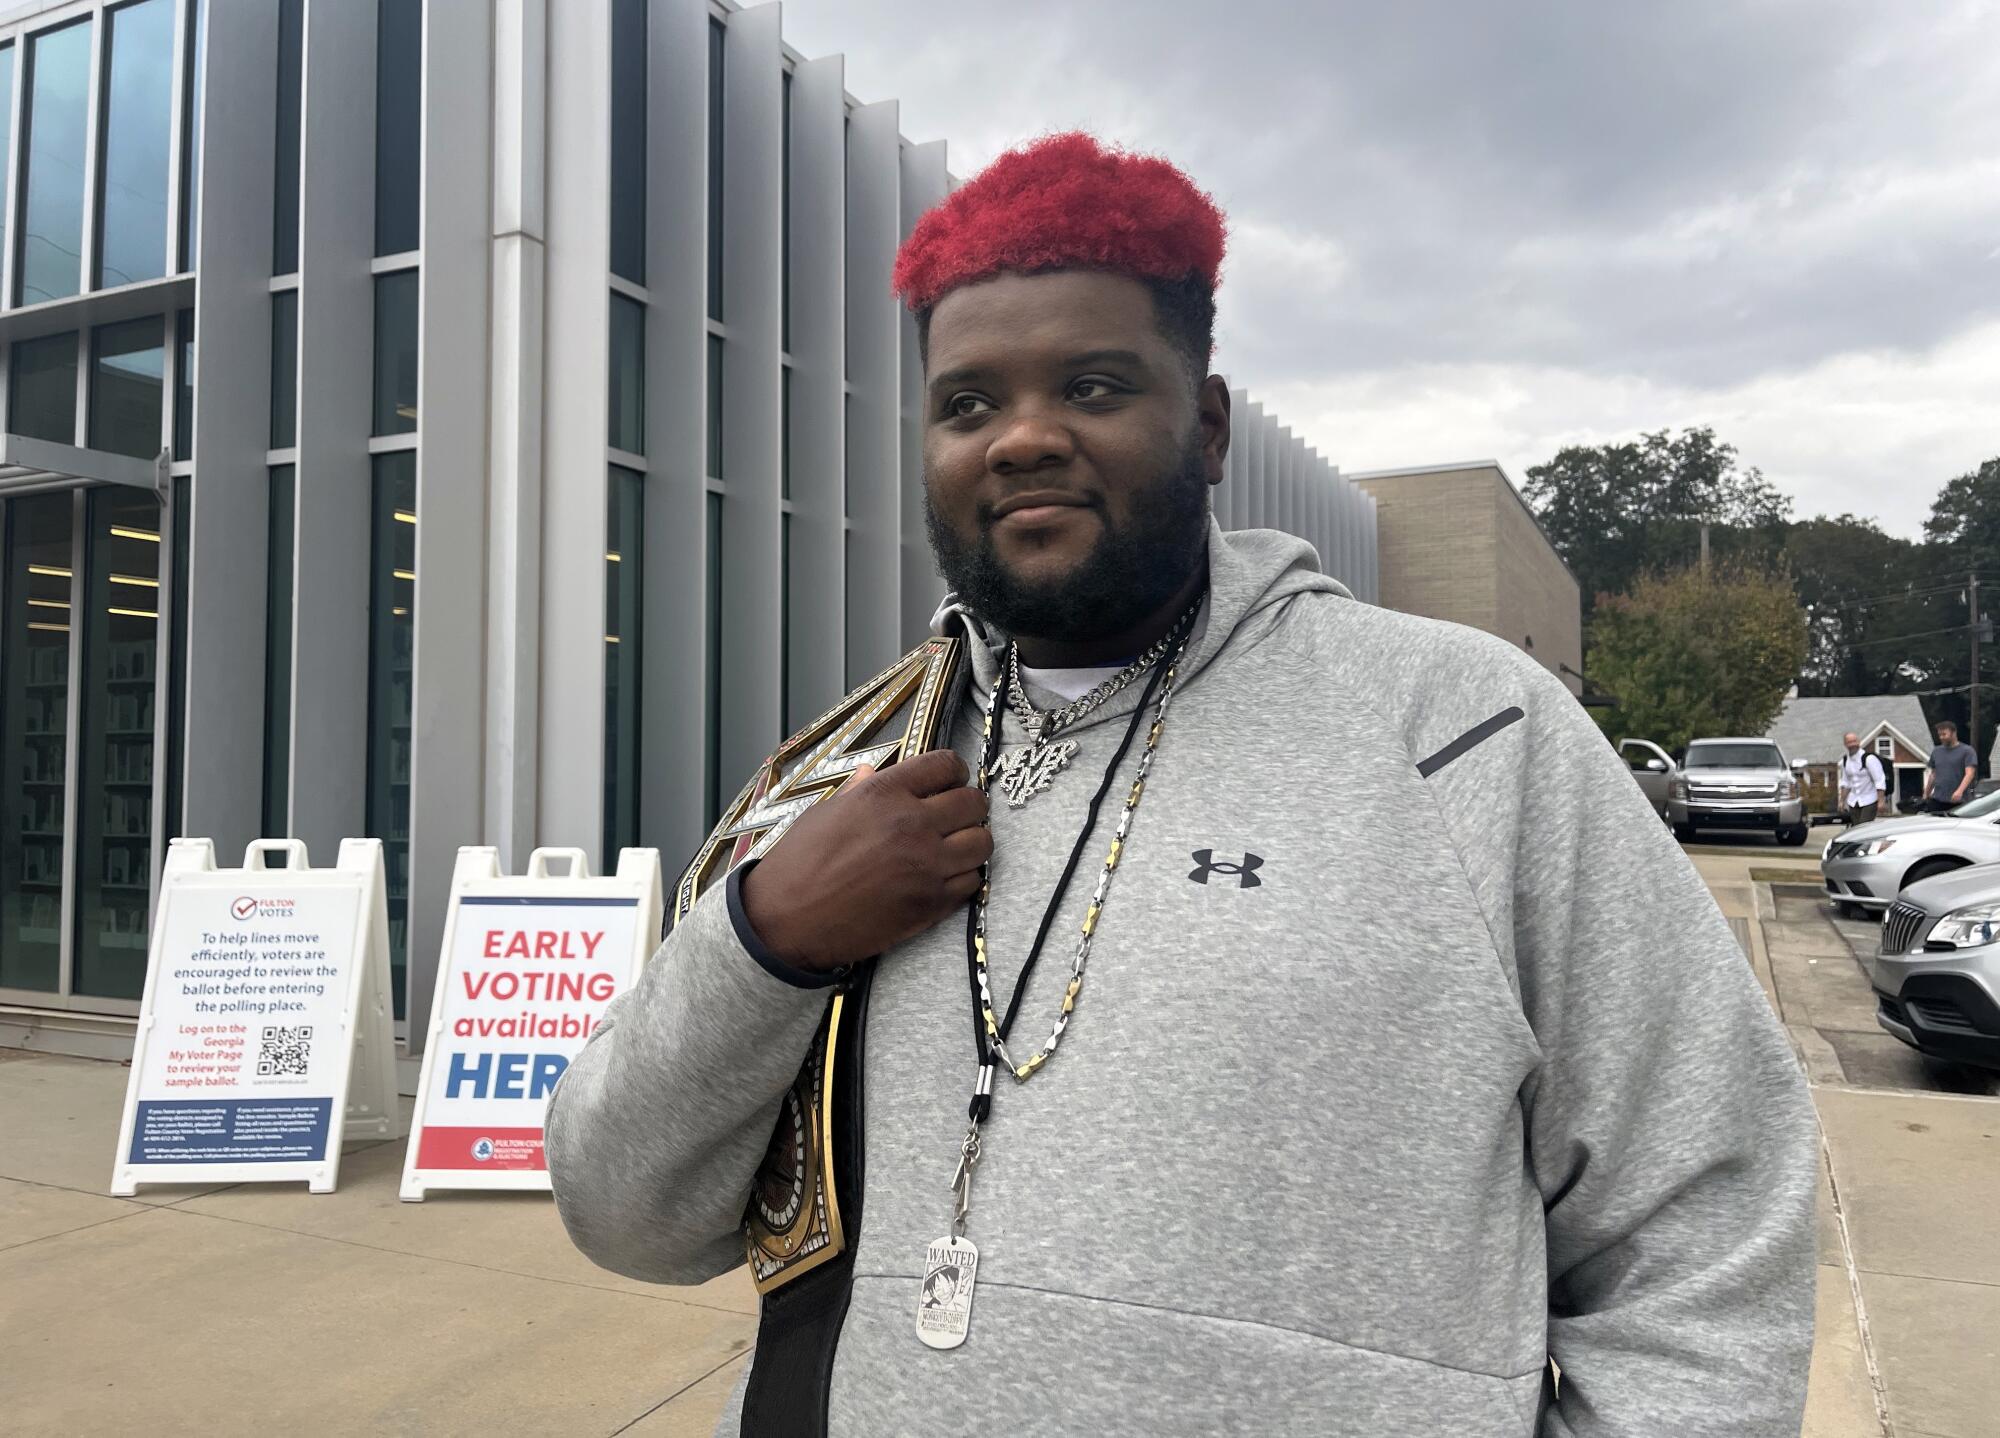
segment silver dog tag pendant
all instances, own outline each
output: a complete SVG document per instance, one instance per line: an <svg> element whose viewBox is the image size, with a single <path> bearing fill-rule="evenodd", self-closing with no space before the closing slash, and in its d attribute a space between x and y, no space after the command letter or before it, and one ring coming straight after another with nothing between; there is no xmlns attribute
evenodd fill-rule
<svg viewBox="0 0 2000 1438"><path fill-rule="evenodd" d="M917 1333L923 1344L941 1350L959 1347L967 1337L978 1257L976 1246L964 1238L944 1237L927 1247L917 1315Z"/></svg>

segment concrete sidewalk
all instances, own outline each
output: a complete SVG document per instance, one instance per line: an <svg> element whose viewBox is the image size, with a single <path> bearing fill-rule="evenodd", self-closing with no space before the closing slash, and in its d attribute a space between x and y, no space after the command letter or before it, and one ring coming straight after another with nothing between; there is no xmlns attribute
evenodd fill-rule
<svg viewBox="0 0 2000 1438"><path fill-rule="evenodd" d="M1750 879L1751 870L1793 869L1803 885L1819 886L1817 862L1690 853L1733 927L1807 1069L1822 1130L1824 1159L1819 1220L1818 1333L1804 1438L2000 1438L2000 1164L2000 1098L1938 1091L1945 1085L1985 1086L1984 1076L1938 1073L1873 1023L1874 1001L1856 946L1872 942L1872 930L1836 924L1817 898Z"/></svg>
<svg viewBox="0 0 2000 1438"><path fill-rule="evenodd" d="M641 1435L645 1438L706 1438L754 1336L755 1298L743 1270L693 1291L627 1282L592 1266L571 1248L547 1196L527 1194L438 1195L419 1205L398 1200L402 1142L350 1148L334 1194L308 1195L302 1185L142 1188L136 1200L104 1197L128 1071L125 1066L0 1049L0 1431L10 1435L355 1433Z"/></svg>
<svg viewBox="0 0 2000 1438"><path fill-rule="evenodd" d="M11 1434L263 1434L288 1428L311 1433L707 1435L754 1337L755 1298L742 1271L691 1291L628 1282L594 1268L572 1250L545 1195L440 1195L420 1205L397 1200L403 1143L353 1147L344 1160L338 1192L314 1197L297 1185L146 1189L134 1200L105 1197L127 1068L0 1048L0 1429ZM1819 1328L1805 1438L2000 1438L2000 1101L1851 1083L1832 1044L1810 1053L1808 1035L1860 1033L1855 957L1799 918L1787 921L1749 871L1783 861L1702 854L1697 861L1809 1066L1826 1144L1819 1233ZM1856 1070L1881 1079L1903 1073L1874 1061Z"/></svg>

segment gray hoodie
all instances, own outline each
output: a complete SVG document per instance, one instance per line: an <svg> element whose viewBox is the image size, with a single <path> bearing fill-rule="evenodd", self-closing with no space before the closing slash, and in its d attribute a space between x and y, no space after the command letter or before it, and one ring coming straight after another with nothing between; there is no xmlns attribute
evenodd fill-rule
<svg viewBox="0 0 2000 1438"><path fill-rule="evenodd" d="M1574 698L1532 660L1484 633L1357 604L1288 535L1216 530L1210 534L1211 597L1097 934L1084 990L1059 1052L1032 1082L996 1092L971 1204L979 1267L969 1340L954 1352L926 1349L914 1331L925 1246L945 1234L974 1061L962 923L949 921L887 955L875 975L865 1050L866 1208L829 1397L833 1434L1288 1434L1796 1438L1813 1324L1814 1125L1799 1071L1731 933L1695 873ZM741 1215L778 1108L827 1001L755 959L719 885L685 919L560 1081L546 1129L556 1200L573 1239L598 1264L644 1280L692 1285L742 1261ZM1035 926L1140 689L1134 685L1078 727L1075 764L1022 810L997 803L989 947L997 997L1011 994ZM1110 822L1092 843L1022 1006L1015 1047L1030 1053L1049 1030ZM995 648L964 617L976 679L951 734L970 761ZM1560 1400L1545 1397L1549 1358L1561 1367Z"/></svg>

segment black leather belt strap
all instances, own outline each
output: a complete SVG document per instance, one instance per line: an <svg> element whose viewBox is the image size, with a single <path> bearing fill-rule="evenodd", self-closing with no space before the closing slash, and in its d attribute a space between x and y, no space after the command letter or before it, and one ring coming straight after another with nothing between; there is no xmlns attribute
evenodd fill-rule
<svg viewBox="0 0 2000 1438"><path fill-rule="evenodd" d="M763 1296L754 1357L744 1399L740 1432L746 1438L822 1438L827 1433L829 1393L836 1348L850 1300L856 1248L863 1215L863 1171L862 1048L873 963L857 968L835 1040L834 1088L827 1096L833 1125L833 1180L846 1240L841 1254Z"/></svg>

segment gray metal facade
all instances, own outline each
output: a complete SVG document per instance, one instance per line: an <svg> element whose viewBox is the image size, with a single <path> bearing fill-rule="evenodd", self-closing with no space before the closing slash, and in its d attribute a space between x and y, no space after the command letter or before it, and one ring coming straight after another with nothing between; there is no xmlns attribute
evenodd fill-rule
<svg viewBox="0 0 2000 1438"><path fill-rule="evenodd" d="M159 532L180 539L186 592L159 588L160 673L182 676L183 705L157 705L155 811L152 833L210 835L230 855L276 822L328 863L344 836L376 830L392 844L398 945L408 953L408 1031L423 1032L455 849L493 843L516 872L536 844L580 845L607 869L620 842L659 846L671 867L695 849L714 808L781 737L920 636L941 590L923 535L916 335L887 286L897 242L951 184L944 145L903 139L895 103L848 96L840 58L805 59L784 45L778 7L656 0L151 0L172 7L175 43L166 232L195 206L186 250L155 279L0 311L0 339L76 333L113 320L189 312L197 335L191 414L174 423L180 344L164 343L162 447L180 451ZM1374 502L1239 389L1228 481L1215 500L1224 526L1285 528L1314 542L1328 570L1369 601L1376 597ZM83 274L100 189L106 3L77 0L0 11L0 43L12 42L15 152L31 87L21 59L32 34L82 18L93 24ZM0 987L0 1004L130 1014L132 1003ZM408 244L384 240L385 164L414 185ZM77 444L89 435L88 358L78 364ZM274 216L297 231L293 262L274 261ZM8 216L19 218L18 157L8 170ZM0 293L15 295L12 223ZM414 373L388 336L413 335Z"/></svg>

